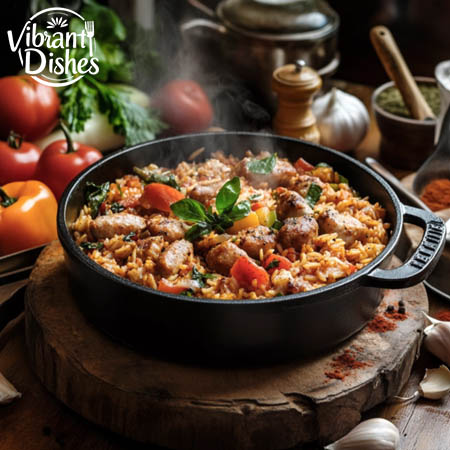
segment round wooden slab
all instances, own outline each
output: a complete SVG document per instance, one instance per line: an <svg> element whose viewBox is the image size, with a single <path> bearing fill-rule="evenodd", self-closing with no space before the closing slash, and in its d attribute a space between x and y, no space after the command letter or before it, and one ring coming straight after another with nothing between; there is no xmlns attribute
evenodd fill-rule
<svg viewBox="0 0 450 450"><path fill-rule="evenodd" d="M332 352L307 360L269 367L237 369L207 368L177 364L144 356L114 342L90 325L79 311L69 286L62 249L58 243L53 243L43 251L32 274L26 297L26 338L32 365L45 386L68 406L89 420L134 439L176 449L282 449L317 440L324 442L336 439L356 425L362 412L382 402L399 391L408 378L420 344L423 323L421 310L428 310L427 295L422 285L399 291L386 291L378 314L382 315L387 305L405 301L408 319L395 322L395 330L382 333L371 331L367 328ZM363 367L349 371L344 380L329 378L325 374L333 371L336 359L347 351L363 363Z"/></svg>

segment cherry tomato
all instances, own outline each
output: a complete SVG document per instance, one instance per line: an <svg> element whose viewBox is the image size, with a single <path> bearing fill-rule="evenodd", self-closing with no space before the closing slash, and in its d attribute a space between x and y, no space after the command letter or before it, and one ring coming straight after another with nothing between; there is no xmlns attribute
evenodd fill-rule
<svg viewBox="0 0 450 450"><path fill-rule="evenodd" d="M60 103L58 95L54 88L49 86L44 85L36 81L28 75L21 75L19 76L9 76L0 78L0 138L6 139L10 131L13 130L29 141L33 141L50 133L57 123L59 114Z"/></svg>
<svg viewBox="0 0 450 450"><path fill-rule="evenodd" d="M102 153L95 148L84 145L77 142L73 142L65 126L61 125L67 139L56 141L47 146L42 153L36 168L35 178L45 183L53 192L58 201L63 192L72 179L85 168L102 158Z"/></svg>
<svg viewBox="0 0 450 450"><path fill-rule="evenodd" d="M11 131L6 142L0 142L0 185L6 184L15 181L24 181L32 179L34 176L36 166L41 154L41 150L35 145L31 143L23 141L21 137Z"/></svg>
<svg viewBox="0 0 450 450"><path fill-rule="evenodd" d="M152 100L152 105L160 112L162 120L166 122L170 127L170 131L174 134L181 134L197 132L206 129L211 124L213 117L213 110L210 102L204 91L199 84L194 81L188 80L175 80L163 86L155 95Z"/></svg>

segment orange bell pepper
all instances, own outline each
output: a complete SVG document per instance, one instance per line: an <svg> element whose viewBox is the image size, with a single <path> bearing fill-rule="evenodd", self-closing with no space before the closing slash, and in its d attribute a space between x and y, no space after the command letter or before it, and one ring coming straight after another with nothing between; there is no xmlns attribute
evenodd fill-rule
<svg viewBox="0 0 450 450"><path fill-rule="evenodd" d="M4 185L0 190L0 255L5 255L47 243L57 238L56 218L57 208L57 203L53 194L47 186L41 182L32 180L33 181L15 182Z"/></svg>

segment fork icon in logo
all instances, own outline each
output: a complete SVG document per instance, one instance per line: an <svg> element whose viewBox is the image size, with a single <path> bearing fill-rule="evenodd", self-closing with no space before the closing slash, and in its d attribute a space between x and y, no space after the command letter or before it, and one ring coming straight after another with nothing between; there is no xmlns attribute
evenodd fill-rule
<svg viewBox="0 0 450 450"><path fill-rule="evenodd" d="M94 37L94 21L86 21L85 23L85 27L87 35L90 41L89 46L89 56L92 57L93 55L93 45L92 47L93 42L92 38Z"/></svg>

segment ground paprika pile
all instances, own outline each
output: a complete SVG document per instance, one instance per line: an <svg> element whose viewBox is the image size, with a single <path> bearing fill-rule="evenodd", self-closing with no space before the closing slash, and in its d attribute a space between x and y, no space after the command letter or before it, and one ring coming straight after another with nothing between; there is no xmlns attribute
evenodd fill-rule
<svg viewBox="0 0 450 450"><path fill-rule="evenodd" d="M433 211L436 211L448 208L450 207L450 179L435 179L426 185L420 199Z"/></svg>

